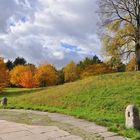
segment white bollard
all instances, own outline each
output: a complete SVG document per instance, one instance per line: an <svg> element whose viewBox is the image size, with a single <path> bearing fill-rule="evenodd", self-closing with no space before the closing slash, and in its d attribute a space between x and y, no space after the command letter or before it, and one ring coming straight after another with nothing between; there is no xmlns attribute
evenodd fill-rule
<svg viewBox="0 0 140 140"><path fill-rule="evenodd" d="M129 128L133 128L140 129L140 123L139 112L136 106L132 105L128 105L125 112L125 120L126 118L125 124L126 128L131 129Z"/></svg>

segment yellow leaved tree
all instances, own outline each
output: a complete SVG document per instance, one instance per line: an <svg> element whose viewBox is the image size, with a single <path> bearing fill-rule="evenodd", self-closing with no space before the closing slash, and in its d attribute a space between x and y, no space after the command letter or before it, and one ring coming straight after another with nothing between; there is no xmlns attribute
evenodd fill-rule
<svg viewBox="0 0 140 140"><path fill-rule="evenodd" d="M64 69L64 78L65 82L71 82L76 81L79 77L78 69L76 64L72 61L68 64L67 64L65 68Z"/></svg>
<svg viewBox="0 0 140 140"><path fill-rule="evenodd" d="M139 70L140 72L140 0L98 0L100 17L101 19L100 30L105 42L104 46L106 51L112 56L110 57L119 57L119 59L123 60L124 63L124 57L127 63L128 59L130 57L131 59L132 55L134 55L136 62L136 70Z"/></svg>
<svg viewBox="0 0 140 140"><path fill-rule="evenodd" d="M49 64L42 64L38 67L35 77L37 81L38 85L38 86L42 87L49 86L57 85L59 81L59 77L58 73L55 68L55 67Z"/></svg>
<svg viewBox="0 0 140 140"><path fill-rule="evenodd" d="M127 71L135 71L136 69L136 59L134 58L132 58L127 65L126 70Z"/></svg>

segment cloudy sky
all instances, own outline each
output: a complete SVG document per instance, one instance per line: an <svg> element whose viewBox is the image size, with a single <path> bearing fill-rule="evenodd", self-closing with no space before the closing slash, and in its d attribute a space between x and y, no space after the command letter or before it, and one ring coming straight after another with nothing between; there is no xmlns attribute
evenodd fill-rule
<svg viewBox="0 0 140 140"><path fill-rule="evenodd" d="M42 62L46 62L54 64L58 68L63 66L71 60L77 62L87 56L100 55L100 51L101 45L100 41L97 35L97 26L98 16L96 12L97 9L96 0L0 0L0 55L6 59L13 59L18 56L23 57L30 63L38 64Z"/></svg>

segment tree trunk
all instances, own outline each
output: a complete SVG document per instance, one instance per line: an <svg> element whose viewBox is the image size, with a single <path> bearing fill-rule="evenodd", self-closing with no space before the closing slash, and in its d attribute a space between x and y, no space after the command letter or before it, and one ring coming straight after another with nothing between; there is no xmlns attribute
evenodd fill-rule
<svg viewBox="0 0 140 140"><path fill-rule="evenodd" d="M140 71L140 4L138 0L138 8L137 21L137 26L136 39L136 46L135 50L136 54L136 61L137 67L137 71Z"/></svg>
<svg viewBox="0 0 140 140"><path fill-rule="evenodd" d="M140 46L139 42L136 46L136 70L139 71L140 71Z"/></svg>

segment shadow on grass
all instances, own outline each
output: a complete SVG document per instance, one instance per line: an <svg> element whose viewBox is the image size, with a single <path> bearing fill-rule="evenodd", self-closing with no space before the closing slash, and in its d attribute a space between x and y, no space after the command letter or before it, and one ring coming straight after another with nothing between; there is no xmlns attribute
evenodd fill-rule
<svg viewBox="0 0 140 140"><path fill-rule="evenodd" d="M4 91L4 92L0 94L0 97L5 97L3 96L7 97L10 97L15 96L13 97L18 96L25 95L26 94L38 92L43 90L47 88L36 88L38 89L33 89L23 90L10 92L8 91Z"/></svg>

